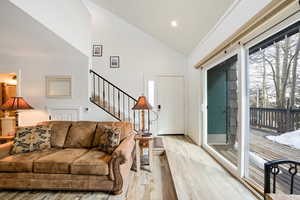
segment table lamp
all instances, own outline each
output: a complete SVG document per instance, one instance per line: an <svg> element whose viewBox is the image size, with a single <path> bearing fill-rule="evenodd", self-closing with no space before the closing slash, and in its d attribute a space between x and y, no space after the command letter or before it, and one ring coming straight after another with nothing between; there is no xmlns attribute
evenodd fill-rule
<svg viewBox="0 0 300 200"><path fill-rule="evenodd" d="M8 117L7 112L8 111L16 111L16 124L18 127L18 110L23 110L34 109L22 98L24 97L11 97L10 99L0 106L0 109L5 111L6 112L5 117Z"/></svg>
<svg viewBox="0 0 300 200"><path fill-rule="evenodd" d="M141 127L142 125L141 130L143 134L145 130L145 110L151 110L152 108L152 106L148 103L147 98L143 95L139 97L137 102L132 109L133 110L141 110Z"/></svg>

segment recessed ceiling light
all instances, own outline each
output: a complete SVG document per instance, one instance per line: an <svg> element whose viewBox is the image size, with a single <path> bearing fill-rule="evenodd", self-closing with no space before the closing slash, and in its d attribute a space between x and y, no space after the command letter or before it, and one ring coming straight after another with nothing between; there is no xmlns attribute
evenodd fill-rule
<svg viewBox="0 0 300 200"><path fill-rule="evenodd" d="M171 20L171 26L173 27L177 27L178 26L177 21L173 20L172 22Z"/></svg>

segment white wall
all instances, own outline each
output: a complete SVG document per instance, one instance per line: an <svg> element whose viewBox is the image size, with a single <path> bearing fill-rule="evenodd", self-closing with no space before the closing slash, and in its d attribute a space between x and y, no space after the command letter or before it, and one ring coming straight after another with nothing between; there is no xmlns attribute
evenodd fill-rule
<svg viewBox="0 0 300 200"><path fill-rule="evenodd" d="M37 122L49 120L48 119L47 107L81 107L82 115L82 120L94 120L98 121L105 120L110 121L114 119L109 116L104 114L105 113L89 102L88 84L88 58L74 51L72 57L58 57L54 56L46 57L12 57L0 55L0 73L17 73L18 76L21 71L21 94L30 105L34 107L34 110L24 111L21 112L19 121L21 126L27 126L36 124ZM45 98L46 91L45 90L46 86L45 77L51 75L72 75L72 98L66 99L57 99ZM85 107L90 110L85 111Z"/></svg>
<svg viewBox="0 0 300 200"><path fill-rule="evenodd" d="M92 44L103 44L103 57L92 57L92 68L97 72L136 98L143 93L143 75L145 81L150 80L155 80L158 74L168 74L185 75L187 66L187 57L168 47L166 45L132 25L108 11L100 7L89 1L86 1L86 4L92 14L93 23L92 38ZM120 56L120 69L114 69L110 68L110 56Z"/></svg>
<svg viewBox="0 0 300 200"><path fill-rule="evenodd" d="M202 40L192 52L189 56L189 64L194 65L224 41L228 38L257 13L264 8L267 4L271 2L271 0L261 0L257 1L249 0L237 0L223 18L221 18L216 27Z"/></svg>
<svg viewBox="0 0 300 200"><path fill-rule="evenodd" d="M91 26L91 22L90 15L87 9L84 5L81 0L50 0L46 1L36 0L9 0L30 15L36 20L45 26L66 41L71 45L76 48L80 51L87 56L90 56Z"/></svg>
<svg viewBox="0 0 300 200"><path fill-rule="evenodd" d="M29 10L33 16L42 17L38 20L46 20L47 26L52 23L59 27L50 28L63 32L55 34L40 30L39 26L35 24L34 29L32 34L44 34L44 37L39 37L41 45L40 49L47 48L48 43L54 44L57 48L62 49L59 53L55 51L42 56L36 55L25 56L19 55L12 56L0 53L0 73L21 72L21 87L22 95L35 109L31 111L25 111L20 114L20 125L31 125L48 119L48 114L44 107L81 106L83 111L82 120L110 121L114 119L109 115L96 106L89 102L89 94L88 90L89 86L89 57L82 53L85 48L78 51L80 44L75 48L74 42L67 40L79 40L79 36L68 36L69 32L64 32L66 29L60 29L61 24L58 19L55 21L52 15L47 13L48 18L44 19L41 12L34 9L39 7L43 10L48 10L52 12L57 1L53 1L49 8L43 9L45 5L41 3L34 5L35 1L31 0L29 4L20 4ZM87 2L92 12L93 24L91 31L93 35L93 43L98 43L104 45L104 56L99 58L95 56L92 61L93 69L135 97L138 97L142 92L142 72L144 72L145 79L153 79L160 74L176 74L185 75L185 71L187 66L187 57L171 49L159 41L155 39L107 11L101 8L95 7ZM72 99L50 99L45 97L45 75L71 75L73 78L73 95ZM120 56L121 62L121 69L109 69L109 56L116 55ZM75 35L76 30L72 28L75 22L71 20L62 22L67 29L70 26ZM55 37L54 35L64 34L64 37ZM91 49L89 45L88 51L90 55ZM58 16L62 10L58 9ZM24 1L16 0L19 3ZM66 5L63 2L63 9ZM48 37L48 40L41 40ZM88 107L88 111L83 110ZM24 49L30 48L30 42L29 46ZM38 52L39 48L34 50ZM84 40L82 36L80 40Z"/></svg>
<svg viewBox="0 0 300 200"><path fill-rule="evenodd" d="M29 104L33 106L35 109L31 111L23 111L20 116L20 125L32 125L40 121L48 120L48 116L46 110L46 106L77 106L88 107L88 98L87 100L88 93L86 89L88 80L85 74L88 73L87 66L88 58L74 52L74 57L57 57L53 56L45 57L12 57L0 55L0 73L9 73L14 72L18 74L21 72L21 94ZM45 84L46 86L45 77L49 75L71 75L73 80L73 97L70 99L49 99L45 97Z"/></svg>
<svg viewBox="0 0 300 200"><path fill-rule="evenodd" d="M188 96L189 98L188 105L189 109L187 120L189 121L188 134L196 143L201 144L201 139L202 135L201 131L202 127L202 113L200 112L200 108L202 101L201 70L196 70L194 67L195 64L208 54L215 48L224 41L228 38L244 24L252 17L267 5L271 0L261 0L257 1L249 0L237 0L227 13L223 16L215 27L197 46L188 57L188 70L187 77L189 88L189 92Z"/></svg>
<svg viewBox="0 0 300 200"><path fill-rule="evenodd" d="M103 44L103 57L93 57L92 62L93 69L114 83L120 86L134 96L137 97L142 93L142 72L144 75L145 79L153 79L160 74L175 74L184 75L186 70L187 62L187 58L183 55L174 50L135 27L129 24L122 19L90 2L87 4L92 14L93 21L92 42L94 44ZM120 69L110 69L110 56L120 56Z"/></svg>

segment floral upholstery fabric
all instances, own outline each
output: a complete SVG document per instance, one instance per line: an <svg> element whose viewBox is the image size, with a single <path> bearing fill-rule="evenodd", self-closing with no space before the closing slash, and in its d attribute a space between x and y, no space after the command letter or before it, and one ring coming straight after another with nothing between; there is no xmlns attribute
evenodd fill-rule
<svg viewBox="0 0 300 200"><path fill-rule="evenodd" d="M121 132L120 137L121 141L127 137L127 136L131 134L133 130L133 126L131 122L98 122L97 124L97 128L95 133L94 140L92 146L93 147L98 147L99 145L100 137L103 133L104 128L102 127L107 127L120 128L121 130Z"/></svg>
<svg viewBox="0 0 300 200"><path fill-rule="evenodd" d="M16 138L15 136L13 147L11 153L12 154L31 152L44 149L51 148L50 141L50 136L51 136L50 132L50 128L47 126L35 126L33 127L22 127L17 129Z"/></svg>
<svg viewBox="0 0 300 200"><path fill-rule="evenodd" d="M100 151L103 151L107 153L112 154L114 150L118 147L120 143L121 133L121 128L115 127L101 127L103 128L103 132L101 136L100 134L99 141L99 147Z"/></svg>

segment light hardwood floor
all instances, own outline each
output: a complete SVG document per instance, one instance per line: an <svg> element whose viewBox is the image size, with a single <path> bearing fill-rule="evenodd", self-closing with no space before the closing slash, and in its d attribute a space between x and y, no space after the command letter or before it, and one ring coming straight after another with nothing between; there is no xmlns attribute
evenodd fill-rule
<svg viewBox="0 0 300 200"><path fill-rule="evenodd" d="M165 155L160 156L155 153L154 158L153 172L152 174L146 171L141 170L141 175L139 178L134 171L131 171L129 179L129 183L126 183L127 186L124 193L116 196L101 192L65 192L61 191L59 192L51 191L53 192L45 191L0 191L0 200L177 200L168 166L167 160Z"/></svg>
<svg viewBox="0 0 300 200"><path fill-rule="evenodd" d="M200 147L194 144L184 137L165 137L164 140L165 148L167 156L177 195L179 200L257 200L257 198L243 185L226 171Z"/></svg>
<svg viewBox="0 0 300 200"><path fill-rule="evenodd" d="M125 184L128 186L125 190L124 194L116 196L100 192L41 192L37 191L33 192L26 192L4 191L0 192L0 200L178 200L256 200L255 196L242 185L239 181L234 178L227 172L202 149L198 146L193 144L187 139L183 137L164 137L166 155L159 156L158 154L154 154L154 165L152 174L146 171L141 170L141 175L139 178L133 170L130 174L129 183ZM174 185L176 189L175 192Z"/></svg>

